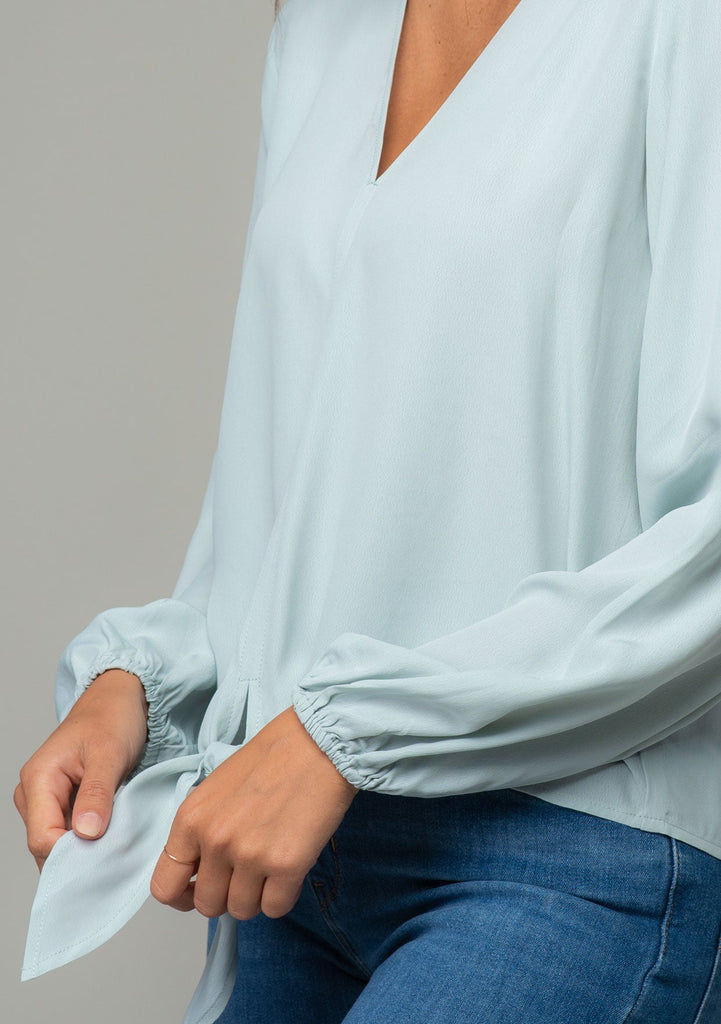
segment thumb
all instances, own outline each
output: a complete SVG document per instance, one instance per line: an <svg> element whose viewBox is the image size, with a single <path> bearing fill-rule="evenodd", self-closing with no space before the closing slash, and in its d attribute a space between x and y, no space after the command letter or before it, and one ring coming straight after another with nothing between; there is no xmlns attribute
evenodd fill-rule
<svg viewBox="0 0 721 1024"><path fill-rule="evenodd" d="M73 807L72 820L72 829L83 838L99 838L106 830L112 813L113 799L118 781L108 764L95 762L88 764L78 789Z"/></svg>

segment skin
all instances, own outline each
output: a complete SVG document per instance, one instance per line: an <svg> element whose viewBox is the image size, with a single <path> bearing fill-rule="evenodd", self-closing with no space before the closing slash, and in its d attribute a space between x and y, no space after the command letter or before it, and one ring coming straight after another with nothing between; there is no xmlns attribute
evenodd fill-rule
<svg viewBox="0 0 721 1024"><path fill-rule="evenodd" d="M190 792L176 812L166 844L171 854L193 865L180 865L161 853L151 880L151 894L159 901L183 912L194 909L209 917L228 912L243 920L262 912L271 918L286 914L297 901L304 878L337 827L358 790L342 776L307 731L291 706L285 709ZM66 718L22 767L13 800L26 826L29 848L40 871L56 840L72 827L82 838L95 839L103 835L111 816L114 793L140 757L147 735L147 701L138 676L112 668L96 678L75 704ZM95 834L85 826L84 814L98 815L100 830Z"/></svg>
<svg viewBox="0 0 721 1024"><path fill-rule="evenodd" d="M448 97L463 76L517 5L520 0L407 0L405 16L401 31L388 108L382 150L377 172L377 178L387 169L425 125Z"/></svg>
<svg viewBox="0 0 721 1024"><path fill-rule="evenodd" d="M207 917L228 913L243 920L262 912L271 918L285 915L297 901L304 878L339 825L358 790L347 781L311 737L290 706L196 786L178 808L167 841L168 851L188 864L179 864L161 853L151 880L151 894L160 902L183 911L195 909ZM147 733L147 704L140 679L131 673L111 668L93 681L65 719L23 766L13 800L26 826L28 846L40 870L56 840L70 828L86 839L100 838L107 827L112 810L113 794L140 757ZM520 0L407 0L388 108L378 176L384 172L437 111Z"/></svg>
<svg viewBox="0 0 721 1024"><path fill-rule="evenodd" d="M136 762L146 739L147 706L142 685L136 676L114 668L98 676L76 702L68 715L20 769L20 781L14 792L14 803L26 826L28 847L41 871L54 843L71 827L83 838L96 838L89 830L95 815L100 817L100 829L96 835L102 835L110 818L114 792ZM91 815L90 821L80 818L85 812Z"/></svg>
<svg viewBox="0 0 721 1024"><path fill-rule="evenodd" d="M180 910L196 909L209 918L227 911L236 918L247 919L261 911L268 917L280 917L294 907L305 877L341 821L358 790L342 776L306 730L291 706L287 708L212 772L189 794L176 813L167 844L169 850L182 860L195 862L193 866L181 865L161 854L151 882L151 892L159 901ZM191 881L197 867L197 879Z"/></svg>

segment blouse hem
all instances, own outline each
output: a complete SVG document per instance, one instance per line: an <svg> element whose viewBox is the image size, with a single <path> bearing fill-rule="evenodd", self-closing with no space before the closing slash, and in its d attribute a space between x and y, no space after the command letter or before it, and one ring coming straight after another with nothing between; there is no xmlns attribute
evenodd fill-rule
<svg viewBox="0 0 721 1024"><path fill-rule="evenodd" d="M520 787L511 787L516 790L553 804L604 818L645 831L659 833L683 842L721 860L721 844L716 843L685 828L677 822L636 812L629 809L601 803L591 799L582 801L583 803L541 796L533 791L528 791Z"/></svg>

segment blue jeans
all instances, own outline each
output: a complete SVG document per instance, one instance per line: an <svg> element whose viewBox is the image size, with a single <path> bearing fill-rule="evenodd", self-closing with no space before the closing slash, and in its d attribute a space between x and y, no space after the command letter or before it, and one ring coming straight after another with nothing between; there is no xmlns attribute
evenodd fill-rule
<svg viewBox="0 0 721 1024"><path fill-rule="evenodd" d="M721 860L679 840L560 806L511 789L433 798L404 797L360 790L305 881L300 897L288 915L271 919L262 914L237 922L239 961L235 989L217 1024L525 1024L721 1024ZM218 919L209 920L209 949Z"/></svg>

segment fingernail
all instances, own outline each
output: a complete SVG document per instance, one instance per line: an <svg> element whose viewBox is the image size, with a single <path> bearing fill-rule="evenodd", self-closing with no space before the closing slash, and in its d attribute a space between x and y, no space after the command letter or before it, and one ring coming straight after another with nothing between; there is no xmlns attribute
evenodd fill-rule
<svg viewBox="0 0 721 1024"><path fill-rule="evenodd" d="M96 837L101 831L103 826L103 822L100 816L94 812L84 812L77 817L76 831L82 832L85 836L92 837Z"/></svg>

